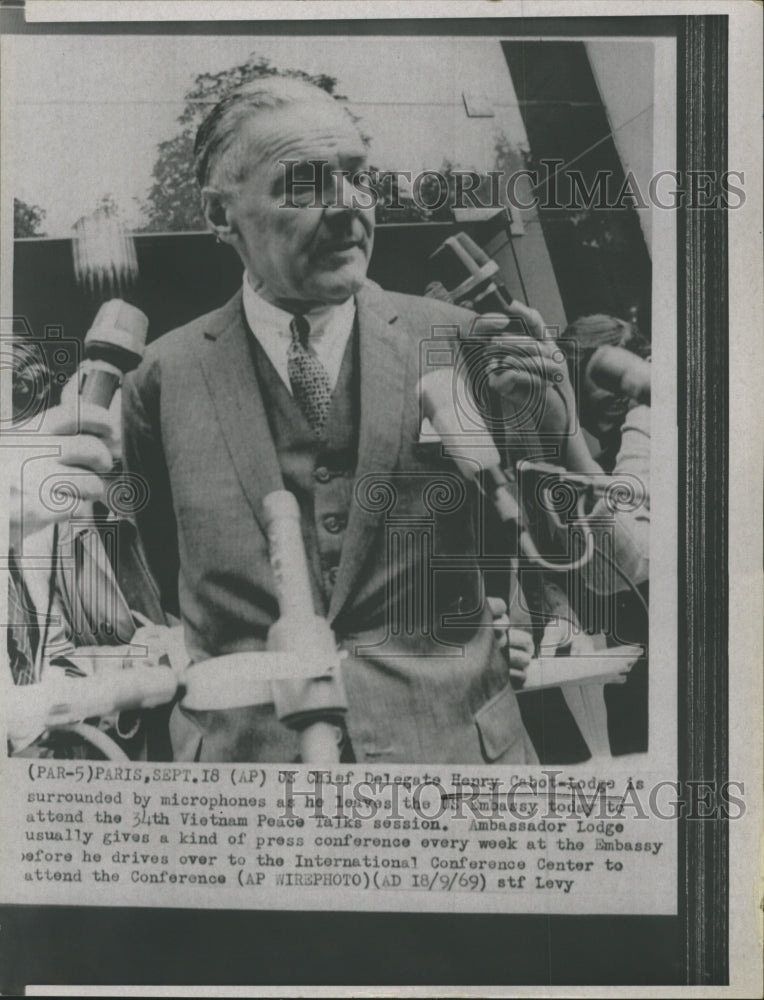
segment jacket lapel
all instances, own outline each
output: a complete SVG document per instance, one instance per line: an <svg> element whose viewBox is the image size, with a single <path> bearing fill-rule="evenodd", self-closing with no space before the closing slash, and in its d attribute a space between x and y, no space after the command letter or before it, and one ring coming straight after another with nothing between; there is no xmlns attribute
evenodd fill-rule
<svg viewBox="0 0 764 1000"><path fill-rule="evenodd" d="M328 615L330 622L336 618L354 588L380 521L387 508L373 509L372 494L363 503L364 483L380 480L395 467L401 444L401 429L407 381L408 339L390 299L373 282L368 282L357 296L357 312L360 347L360 423L358 459L355 479L357 491L352 501L336 582L331 598Z"/></svg>
<svg viewBox="0 0 764 1000"><path fill-rule="evenodd" d="M205 333L208 344L201 365L223 437L247 500L262 529L265 530L262 499L270 491L283 488L279 464L272 438L248 340L251 335L244 318L240 291L214 317Z"/></svg>
<svg viewBox="0 0 764 1000"><path fill-rule="evenodd" d="M240 292L210 320L205 336L209 341L201 365L222 434L247 500L262 529L265 530L262 498L271 490L284 488L248 340L250 333L245 323ZM368 281L357 297L361 373L360 404L361 414L356 484L365 482L382 480L394 468L400 449L409 355L408 338L388 297L375 285ZM369 496L366 503L352 502L336 582L329 607L328 620L334 620L352 592L386 508L374 509Z"/></svg>

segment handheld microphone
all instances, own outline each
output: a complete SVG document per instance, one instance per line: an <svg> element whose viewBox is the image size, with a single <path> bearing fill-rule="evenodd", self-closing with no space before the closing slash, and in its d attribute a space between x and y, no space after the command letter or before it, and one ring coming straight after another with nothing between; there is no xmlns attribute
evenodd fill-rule
<svg viewBox="0 0 764 1000"><path fill-rule="evenodd" d="M444 288L450 302L458 304L468 301L474 311L480 313L497 312L506 314L514 298L500 279L498 264L467 234L460 232L446 239L428 259L433 275Z"/></svg>
<svg viewBox="0 0 764 1000"><path fill-rule="evenodd" d="M474 414L470 416L471 429L467 431L461 424L456 409L456 400L465 390L457 372L450 368L439 368L423 376L418 385L423 414L430 422L441 438L446 453L454 462L465 479L475 483L480 492L491 500L502 522L520 522L520 507L510 489L509 481L501 466L499 453L484 422Z"/></svg>
<svg viewBox="0 0 764 1000"><path fill-rule="evenodd" d="M640 403L650 405L651 395L651 364L628 350L612 345L603 345L594 352L588 366L587 372L593 381L601 388L618 395L624 395Z"/></svg>
<svg viewBox="0 0 764 1000"><path fill-rule="evenodd" d="M455 401L465 389L459 385L460 376L453 368L439 368L420 378L419 391L423 417L427 418L441 438L446 453L454 462L465 479L475 484L479 491L491 501L502 523L513 526L516 533L518 553L538 565L556 572L577 570L591 560L593 552L593 538L587 538L586 552L570 563L553 563L543 558L524 524L521 508L512 491L509 480L502 467L499 453L484 422L473 413L470 417L471 429L465 430L457 414Z"/></svg>
<svg viewBox="0 0 764 1000"><path fill-rule="evenodd" d="M119 299L111 299L101 306L84 340L85 359L79 374L79 394L83 401L108 409L116 391L120 387L124 375L135 368L140 362L144 353L148 327L148 318L141 310Z"/></svg>
<svg viewBox="0 0 764 1000"><path fill-rule="evenodd" d="M178 684L176 675L167 667L135 666L129 669L118 669L74 679L56 670L49 672L40 683L12 686L5 696L8 704L9 735L11 739L20 740L45 728L68 727L86 719L127 710L149 709L171 701L176 692Z"/></svg>
<svg viewBox="0 0 764 1000"><path fill-rule="evenodd" d="M273 699L278 719L300 732L300 756L305 763L330 763L339 761L338 743L342 731L332 722L345 714L347 705L339 664L339 655L334 634L327 620L315 614L307 560L303 543L299 507L294 494L282 489L267 494L263 501L267 531L270 562L274 577L280 614L268 631L267 651L291 654L315 666L315 672L310 676L299 679L272 682Z"/></svg>

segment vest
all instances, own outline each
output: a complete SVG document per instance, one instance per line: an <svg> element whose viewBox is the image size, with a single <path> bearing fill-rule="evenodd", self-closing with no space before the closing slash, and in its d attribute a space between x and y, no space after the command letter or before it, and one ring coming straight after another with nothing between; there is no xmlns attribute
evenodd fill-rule
<svg viewBox="0 0 764 1000"><path fill-rule="evenodd" d="M354 476L357 460L360 405L358 332L356 323L345 350L326 425L320 438L310 427L300 408L255 337L249 337L261 392L278 458L285 489L293 493L299 504L304 545L310 570L315 612L326 616L335 583L353 494Z"/></svg>

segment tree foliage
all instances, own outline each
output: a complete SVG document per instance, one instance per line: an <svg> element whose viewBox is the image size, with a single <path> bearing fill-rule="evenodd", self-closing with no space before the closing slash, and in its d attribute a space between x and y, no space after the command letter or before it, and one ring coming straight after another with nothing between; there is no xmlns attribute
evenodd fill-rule
<svg viewBox="0 0 764 1000"><path fill-rule="evenodd" d="M36 205L30 205L18 198L14 198L14 238L41 236L47 235L39 229L47 214L45 210Z"/></svg>
<svg viewBox="0 0 764 1000"><path fill-rule="evenodd" d="M185 93L183 109L177 120L179 130L175 136L160 143L152 174L153 181L142 207L148 221L142 229L148 232L200 231L207 228L201 210L199 191L193 173L193 147L197 129L207 113L222 97L233 89L255 79L276 76L296 77L315 84L340 101L346 101L345 97L336 93L337 79L326 74L311 75L301 70L279 69L266 58L252 53L243 64L215 73L200 73L194 79L193 86ZM372 184L376 194L376 218L378 223L452 221L457 166L444 159L439 171L449 194L440 205L438 193L443 183L434 176L424 177L417 188L418 198L412 198L411 191L387 173L396 165L385 164L377 174L377 181ZM523 153L511 145L500 133L495 140L495 167L502 170L515 169L523 162ZM484 174L477 189L478 196L488 204L490 181ZM367 146L370 140L362 131L362 137ZM349 111L356 124L360 120Z"/></svg>
<svg viewBox="0 0 764 1000"><path fill-rule="evenodd" d="M144 231L196 231L207 228L201 212L199 193L193 174L193 145L198 126L211 108L229 91L254 79L276 76L284 76L301 78L318 86L339 100L346 99L335 93L337 79L325 74L312 75L300 70L281 70L271 64L267 58L253 53L243 64L215 73L201 73L196 76L192 87L185 95L185 106L177 120L181 130L172 138L161 142L158 147L158 155L152 172L153 182L143 207L148 219Z"/></svg>

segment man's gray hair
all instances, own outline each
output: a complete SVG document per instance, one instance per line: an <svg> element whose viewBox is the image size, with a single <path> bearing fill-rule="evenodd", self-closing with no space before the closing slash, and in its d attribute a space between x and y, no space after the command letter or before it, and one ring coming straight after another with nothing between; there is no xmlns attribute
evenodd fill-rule
<svg viewBox="0 0 764 1000"><path fill-rule="evenodd" d="M236 140L241 124L258 112L298 103L335 103L335 99L325 90L303 79L296 77L272 76L251 81L231 91L216 104L202 122L197 132L194 147L194 162L196 178L201 189L208 184L214 167L222 155Z"/></svg>

